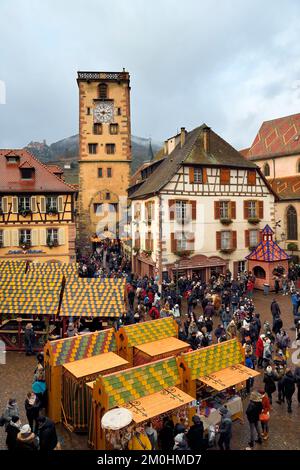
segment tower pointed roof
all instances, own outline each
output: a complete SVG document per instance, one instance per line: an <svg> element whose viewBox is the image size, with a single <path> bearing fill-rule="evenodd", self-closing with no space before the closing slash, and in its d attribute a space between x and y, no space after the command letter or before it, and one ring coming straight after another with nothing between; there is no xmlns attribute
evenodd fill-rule
<svg viewBox="0 0 300 470"><path fill-rule="evenodd" d="M147 160L152 161L154 160L154 153L153 151L151 138L149 138L148 156Z"/></svg>
<svg viewBox="0 0 300 470"><path fill-rule="evenodd" d="M256 261L274 262L279 261L288 260L290 257L278 244L273 238L274 232L269 225L266 225L262 231L262 240L252 251L245 259Z"/></svg>

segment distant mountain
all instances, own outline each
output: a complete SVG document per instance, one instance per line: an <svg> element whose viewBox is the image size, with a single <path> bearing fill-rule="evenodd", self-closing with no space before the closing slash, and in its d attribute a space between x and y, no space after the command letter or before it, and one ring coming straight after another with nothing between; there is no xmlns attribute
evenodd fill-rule
<svg viewBox="0 0 300 470"><path fill-rule="evenodd" d="M71 166L71 169L65 169L65 175L66 181L74 184L78 182L78 164L79 142L79 135L77 134L48 145L47 145L46 141L40 142L30 142L25 148L34 154L38 159L47 164L56 164L62 167L65 165ZM140 137L136 136L132 136L132 173L134 173L141 164L151 158L150 139ZM154 154L161 148L162 144L158 142L151 141L152 150Z"/></svg>

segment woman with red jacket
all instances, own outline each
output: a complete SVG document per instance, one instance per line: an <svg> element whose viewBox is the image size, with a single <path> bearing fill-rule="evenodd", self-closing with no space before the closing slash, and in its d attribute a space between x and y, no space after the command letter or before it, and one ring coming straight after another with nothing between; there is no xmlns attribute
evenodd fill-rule
<svg viewBox="0 0 300 470"><path fill-rule="evenodd" d="M258 362L258 367L262 368L263 360L264 344L263 340L265 336L263 333L258 339L256 345L255 354L257 358Z"/></svg>
<svg viewBox="0 0 300 470"><path fill-rule="evenodd" d="M264 440L267 440L269 436L269 420L271 408L271 406L269 398L266 392L262 389L258 391L259 393L262 397L262 405L263 407L262 412L260 416L260 420L262 428L262 435Z"/></svg>

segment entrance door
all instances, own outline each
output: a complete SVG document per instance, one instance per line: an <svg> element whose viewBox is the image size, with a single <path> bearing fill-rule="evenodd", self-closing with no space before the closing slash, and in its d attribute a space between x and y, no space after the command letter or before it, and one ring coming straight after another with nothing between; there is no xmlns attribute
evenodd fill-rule
<svg viewBox="0 0 300 470"><path fill-rule="evenodd" d="M193 275L197 275L203 283L204 282L206 281L206 268L200 268L198 269L193 269L192 273Z"/></svg>

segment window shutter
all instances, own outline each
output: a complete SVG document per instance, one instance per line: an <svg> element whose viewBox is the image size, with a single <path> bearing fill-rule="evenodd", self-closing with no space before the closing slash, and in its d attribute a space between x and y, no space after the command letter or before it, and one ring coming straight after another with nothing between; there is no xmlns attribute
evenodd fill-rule
<svg viewBox="0 0 300 470"><path fill-rule="evenodd" d="M236 261L234 262L233 263L233 275L234 279L237 279L238 273L238 267L239 263L240 262Z"/></svg>
<svg viewBox="0 0 300 470"><path fill-rule="evenodd" d="M64 205L63 196L58 196L58 212L62 213L64 211L64 207L63 207Z"/></svg>
<svg viewBox="0 0 300 470"><path fill-rule="evenodd" d="M218 231L216 233L216 249L219 250L221 249L221 233L222 232Z"/></svg>
<svg viewBox="0 0 300 470"><path fill-rule="evenodd" d="M65 234L65 228L59 228L58 231L58 241L59 245L65 245L66 242L65 237L66 239Z"/></svg>
<svg viewBox="0 0 300 470"><path fill-rule="evenodd" d="M13 196L12 199L12 213L18 213L18 198L17 196Z"/></svg>
<svg viewBox="0 0 300 470"><path fill-rule="evenodd" d="M40 230L39 228L39 233L40 245L45 246L47 243L47 233L45 228L41 228Z"/></svg>
<svg viewBox="0 0 300 470"><path fill-rule="evenodd" d="M196 220L197 214L197 201L192 201L190 202L191 206L192 219L193 221Z"/></svg>
<svg viewBox="0 0 300 470"><path fill-rule="evenodd" d="M19 231L17 229L13 229L15 230L12 230L11 235L11 246L19 246Z"/></svg>
<svg viewBox="0 0 300 470"><path fill-rule="evenodd" d="M259 241L260 243L263 239L263 235L261 229L259 232Z"/></svg>
<svg viewBox="0 0 300 470"><path fill-rule="evenodd" d="M245 230L245 247L249 247L250 245L250 239L249 230Z"/></svg>
<svg viewBox="0 0 300 470"><path fill-rule="evenodd" d="M244 219L248 219L249 218L248 213L249 215L248 205L248 201L244 201Z"/></svg>
<svg viewBox="0 0 300 470"><path fill-rule="evenodd" d="M219 201L215 201L214 204L214 218L216 219L220 219L220 203Z"/></svg>
<svg viewBox="0 0 300 470"><path fill-rule="evenodd" d="M177 242L176 244L175 235L174 233L171 233L171 252L173 252L173 253L177 251L176 248Z"/></svg>
<svg viewBox="0 0 300 470"><path fill-rule="evenodd" d="M231 207L231 213L230 215L232 219L236 219L236 203L235 201L231 201L230 205Z"/></svg>
<svg viewBox="0 0 300 470"><path fill-rule="evenodd" d="M247 184L250 185L255 185L256 183L256 170L248 170L247 173Z"/></svg>
<svg viewBox="0 0 300 470"><path fill-rule="evenodd" d="M225 168L221 168L220 171L220 184L229 184L230 182L230 169Z"/></svg>
<svg viewBox="0 0 300 470"><path fill-rule="evenodd" d="M169 216L170 220L174 220L175 216L175 202L174 200L170 200L168 201L169 207Z"/></svg>
<svg viewBox="0 0 300 470"><path fill-rule="evenodd" d="M11 242L10 244L10 231L8 230L4 230L3 233L3 246L6 247L10 246Z"/></svg>
<svg viewBox="0 0 300 470"><path fill-rule="evenodd" d="M194 245L195 243L195 234L194 232L190 232L188 235L188 244L189 248L187 248L191 251L194 251L195 249Z"/></svg>
<svg viewBox="0 0 300 470"><path fill-rule="evenodd" d="M203 184L206 184L208 181L207 174L207 170L208 169L204 168L202 170L202 176Z"/></svg>
<svg viewBox="0 0 300 470"><path fill-rule="evenodd" d="M258 209L259 218L262 219L264 218L264 202L262 201L258 201L258 203L259 211Z"/></svg>
<svg viewBox="0 0 300 470"><path fill-rule="evenodd" d="M46 200L45 196L40 196L40 211L41 213L45 213L46 211Z"/></svg>
<svg viewBox="0 0 300 470"><path fill-rule="evenodd" d="M31 211L34 213L38 212L37 211L37 201L36 196L32 196L30 200Z"/></svg>
<svg viewBox="0 0 300 470"><path fill-rule="evenodd" d="M189 183L192 184L194 183L194 169L193 167L189 167Z"/></svg>
<svg viewBox="0 0 300 470"><path fill-rule="evenodd" d="M2 199L2 205L1 210L2 208L3 213L8 213L8 199L5 195Z"/></svg>
<svg viewBox="0 0 300 470"><path fill-rule="evenodd" d="M39 244L39 229L33 229L31 232L31 245L34 246L38 246Z"/></svg>
<svg viewBox="0 0 300 470"><path fill-rule="evenodd" d="M232 248L235 249L237 248L237 233L236 231L232 231Z"/></svg>

